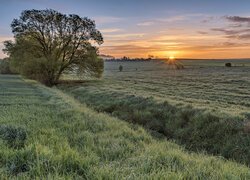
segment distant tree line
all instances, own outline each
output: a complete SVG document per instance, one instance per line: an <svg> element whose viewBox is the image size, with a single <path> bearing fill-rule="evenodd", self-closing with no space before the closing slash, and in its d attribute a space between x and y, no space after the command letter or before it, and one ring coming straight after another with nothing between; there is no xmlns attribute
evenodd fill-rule
<svg viewBox="0 0 250 180"><path fill-rule="evenodd" d="M125 56L121 58L116 58L106 59L106 61L120 61L118 62L123 61L130 61L128 62L135 61L147 61L156 60L156 59L151 57L145 58L132 58Z"/></svg>

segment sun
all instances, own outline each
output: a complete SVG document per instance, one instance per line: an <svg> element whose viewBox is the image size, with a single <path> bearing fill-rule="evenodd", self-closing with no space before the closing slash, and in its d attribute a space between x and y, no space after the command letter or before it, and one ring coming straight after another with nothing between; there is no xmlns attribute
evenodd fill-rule
<svg viewBox="0 0 250 180"><path fill-rule="evenodd" d="M171 55L172 56L169 56L167 61L168 65L175 65L176 63L176 61L175 56Z"/></svg>
<svg viewBox="0 0 250 180"><path fill-rule="evenodd" d="M172 61L176 60L175 59L175 56L169 56L169 58L168 59Z"/></svg>

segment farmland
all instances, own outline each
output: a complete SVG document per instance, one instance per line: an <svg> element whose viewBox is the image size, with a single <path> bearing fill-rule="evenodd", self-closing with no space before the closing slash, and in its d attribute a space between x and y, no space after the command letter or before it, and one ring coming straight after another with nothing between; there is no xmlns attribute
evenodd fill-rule
<svg viewBox="0 0 250 180"><path fill-rule="evenodd" d="M164 62L157 61L145 62L106 62L104 78L101 80L91 81L89 80L84 83L76 84L65 84L58 87L71 95L84 104L86 104L98 111L108 113L114 116L132 123L140 124L149 129L159 133L184 145L189 149L195 151L206 151L212 154L221 155L229 159L233 159L239 162L250 164L249 140L250 84L250 65L249 61L241 61L237 60L233 65L237 62L237 66L229 68L224 66L226 61L182 61L186 68L182 70L176 70L171 68ZM120 64L124 67L121 73L118 68Z"/></svg>
<svg viewBox="0 0 250 180"><path fill-rule="evenodd" d="M166 101L176 104L188 104L198 108L203 108L212 110L218 113L224 112L233 115L243 115L249 112L250 106L250 61L245 60L239 61L228 61L239 66L239 67L226 68L224 65L227 61L217 60L219 61L203 61L192 60L188 61L181 61L187 68L183 70L169 70L169 67L163 62L134 62L130 63L126 62L107 62L105 65L105 71L104 80L100 82L100 91L111 92L118 92L137 95L145 97L153 97L159 101ZM119 64L123 65L124 71L120 73L118 69ZM243 63L246 67L240 67Z"/></svg>
<svg viewBox="0 0 250 180"><path fill-rule="evenodd" d="M0 175L1 179L13 178L11 179L33 179L37 177L51 179L118 179L128 179L162 178L181 179L193 178L202 179L219 179L223 178L232 179L246 179L250 178L249 169L242 165L227 161L221 158L212 157L207 155L191 153L187 152L177 145L164 139L160 140L154 138L142 128L138 126L133 126L120 120L101 113L98 113L79 103L78 101L56 89L47 88L33 81L23 80L20 76L12 75L0 75L1 94L0 109L0 119L1 123L0 130L0 155L1 159L0 164Z"/></svg>
<svg viewBox="0 0 250 180"><path fill-rule="evenodd" d="M234 116L239 116L243 117L249 113L250 105L250 60L232 61L239 66L230 68L224 67L226 61L218 60L214 62L209 61L187 60L182 62L186 68L180 71L172 69L166 63L161 61L155 62L105 62L105 72L104 77L101 81L85 83L84 86L85 90L94 91L98 91L112 94L114 92L122 94L146 97L151 97L160 102L168 101L172 104L181 105L191 105L197 108L204 109L208 109L219 114L225 113ZM119 72L118 68L120 64L124 68L123 72ZM241 67L243 63L245 66Z"/></svg>

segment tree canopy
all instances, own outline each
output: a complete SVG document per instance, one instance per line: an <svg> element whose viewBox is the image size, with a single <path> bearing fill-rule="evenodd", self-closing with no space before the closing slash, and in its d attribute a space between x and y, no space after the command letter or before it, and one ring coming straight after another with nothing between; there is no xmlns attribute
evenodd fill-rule
<svg viewBox="0 0 250 180"><path fill-rule="evenodd" d="M103 60L98 57L98 48L94 45L101 45L103 42L102 34L97 29L94 21L86 17L81 17L74 14L66 15L51 9L47 9L45 10L26 10L22 12L19 19L14 19L11 25L15 40L14 42L10 41L6 41L4 51L9 54L11 67L27 77L35 79L49 86L56 84L63 73L69 72L73 72L79 75L88 75L98 77L100 77L103 71Z"/></svg>

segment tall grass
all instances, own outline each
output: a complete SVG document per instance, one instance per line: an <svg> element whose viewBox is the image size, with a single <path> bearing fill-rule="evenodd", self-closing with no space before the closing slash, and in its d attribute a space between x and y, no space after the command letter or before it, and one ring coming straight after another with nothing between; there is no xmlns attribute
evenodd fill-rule
<svg viewBox="0 0 250 180"><path fill-rule="evenodd" d="M1 126L0 151L0 179L250 179L250 171L247 167L221 158L213 157L203 154L196 154L187 152L174 143L164 140L156 140L141 127L132 125L120 120L92 110L79 103L72 98L55 89L49 89L32 82L24 82L19 76L4 76L0 75L0 122ZM16 142L18 146L9 144L9 142ZM22 142L19 147L19 141Z"/></svg>

